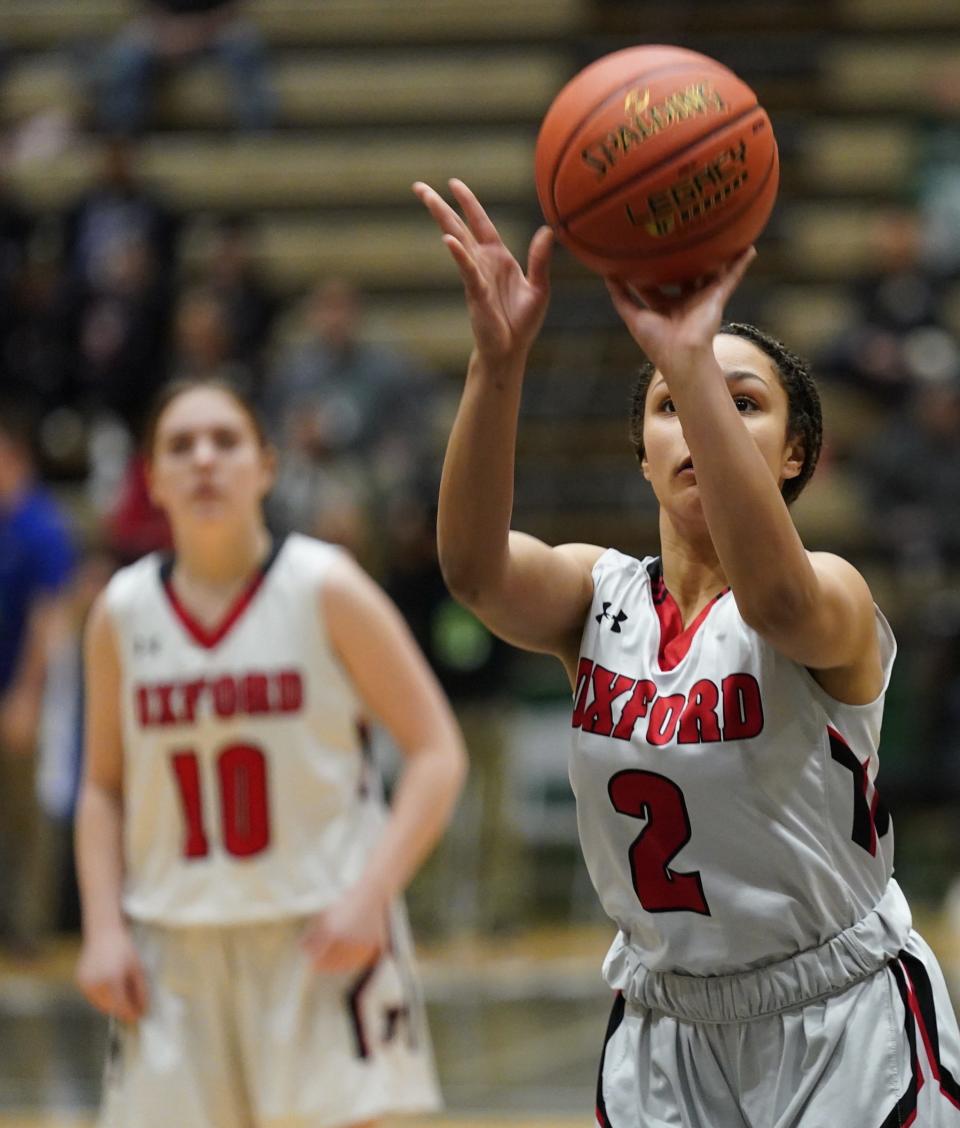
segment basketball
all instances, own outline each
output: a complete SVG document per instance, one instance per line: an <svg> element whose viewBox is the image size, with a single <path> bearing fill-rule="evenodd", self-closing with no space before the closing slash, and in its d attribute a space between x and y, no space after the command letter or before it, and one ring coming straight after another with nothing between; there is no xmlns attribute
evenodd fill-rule
<svg viewBox="0 0 960 1128"><path fill-rule="evenodd" d="M545 216L560 241L590 269L642 288L678 286L716 271L756 240L772 212L779 181L778 151L771 123L752 89L721 63L693 51L672 46L635 46L606 55L579 72L557 95L543 119L534 153L537 194Z"/></svg>

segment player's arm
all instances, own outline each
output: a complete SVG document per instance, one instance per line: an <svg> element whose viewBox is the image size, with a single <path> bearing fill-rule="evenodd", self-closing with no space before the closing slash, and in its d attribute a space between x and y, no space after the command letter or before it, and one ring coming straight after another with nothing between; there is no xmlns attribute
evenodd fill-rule
<svg viewBox="0 0 960 1128"><path fill-rule="evenodd" d="M83 944L77 968L77 982L86 997L96 1007L125 1021L135 1021L147 1008L146 979L133 945L122 907L123 863L123 741L120 714L121 670L110 617L102 594L91 610L84 637L85 705L84 766L76 818L76 857L82 908Z"/></svg>
<svg viewBox="0 0 960 1128"><path fill-rule="evenodd" d="M807 554L774 477L740 417L712 348L724 307L753 256L748 251L710 285L667 309L641 309L624 288L610 283L614 303L631 332L666 380L696 471L699 494L710 537L744 620L782 653L810 669L846 673L834 684L857 699L868 700L879 692L883 679L872 599L866 583L851 565L829 554Z"/></svg>
<svg viewBox="0 0 960 1128"><path fill-rule="evenodd" d="M502 362L495 371L476 351L470 361L463 397L449 438L442 474L437 526L440 563L448 589L495 633L517 646L565 657L575 648L593 595L592 566L603 550L591 545L565 545L554 548L529 535L509 530L513 503L516 433L523 365Z"/></svg>
<svg viewBox="0 0 960 1128"><path fill-rule="evenodd" d="M807 553L779 490L754 444L744 435L742 422L736 417L717 426L710 442L689 441L704 511L712 539L744 620L784 655L814 671L831 672L835 695L854 703L872 700L881 690L883 677L872 595L862 575L846 561L828 553ZM734 461L712 473L711 462L723 451L734 454Z"/></svg>
<svg viewBox="0 0 960 1128"><path fill-rule="evenodd" d="M518 413L527 356L542 324L549 298L550 230L542 227L531 242L526 275L505 245L483 208L464 184L451 180L451 189L463 212L463 219L428 185L416 184L415 191L437 224L461 274L475 342L463 394L448 445L443 470L438 521L439 558L446 583L456 598L474 611L495 633L517 645L570 658L571 640L577 639L592 596L591 567L602 550L586 546L550 547L529 536L510 532Z"/></svg>
<svg viewBox="0 0 960 1128"><path fill-rule="evenodd" d="M369 715L384 726L406 759L382 834L371 853L359 882L336 904L316 917L304 941L316 966L326 971L346 971L366 963L386 942L386 910L407 885L448 824L466 774L467 760L460 730L444 694L397 608L381 589L345 554L332 568L322 588L320 612L333 647Z"/></svg>

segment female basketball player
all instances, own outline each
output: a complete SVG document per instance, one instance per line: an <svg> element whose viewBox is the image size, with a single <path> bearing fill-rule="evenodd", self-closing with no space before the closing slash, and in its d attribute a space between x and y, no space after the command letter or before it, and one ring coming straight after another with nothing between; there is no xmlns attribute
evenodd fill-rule
<svg viewBox="0 0 960 1128"><path fill-rule="evenodd" d="M649 362L635 394L632 433L641 468L660 501L660 556L639 560L583 543L552 547L509 529L517 413L526 357L548 302L549 229L534 235L525 276L472 193L456 180L450 184L464 220L425 184L414 188L438 225L463 279L476 342L443 471L439 531L441 560L450 586L491 628L521 647L552 653L563 662L574 690L572 772L584 856L602 903L620 930L603 968L617 994L599 1073L598 1120L615 1128L802 1128L960 1125L960 1040L937 963L916 932L892 871L892 831L875 786L882 705L896 646L858 571L836 556L805 551L786 509L813 471L820 445L820 407L803 363L751 326L721 326L722 310L754 255L749 250L708 286L670 304L651 294L645 307L621 285L609 284L615 307Z"/></svg>
<svg viewBox="0 0 960 1128"><path fill-rule="evenodd" d="M170 386L157 410L147 441L151 495L170 517L175 549L170 558L152 554L116 574L92 614L86 639L87 757L76 832L85 930L77 977L89 1001L116 1020L102 1122L120 1128L315 1128L367 1124L385 1113L435 1108L436 1084L399 896L450 817L464 774L464 751L452 713L394 606L342 551L299 535L272 543L260 505L273 479L274 458L248 405L225 384L211 381ZM375 717L391 734L407 761L387 818L366 750L364 725Z"/></svg>

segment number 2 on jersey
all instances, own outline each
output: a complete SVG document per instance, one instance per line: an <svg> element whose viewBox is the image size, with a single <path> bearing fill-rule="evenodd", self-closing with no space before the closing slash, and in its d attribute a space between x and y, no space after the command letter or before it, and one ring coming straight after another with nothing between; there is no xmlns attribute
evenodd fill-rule
<svg viewBox="0 0 960 1128"><path fill-rule="evenodd" d="M678 872L669 868L669 863L690 839L691 829L682 790L666 777L650 771L628 769L617 773L609 780L608 791L613 807L617 812L636 818L646 818L646 824L632 843L629 852L633 886L643 908L649 912L688 911L710 915L698 871Z"/></svg>
<svg viewBox="0 0 960 1128"><path fill-rule="evenodd" d="M216 758L217 775L224 847L234 857L245 858L262 852L270 843L270 828L267 792L267 764L263 752L256 745L237 743L223 747ZM209 841L204 825L201 780L197 755L193 750L183 750L174 754L171 761L184 815L184 833L183 856L189 859L204 857L210 853Z"/></svg>

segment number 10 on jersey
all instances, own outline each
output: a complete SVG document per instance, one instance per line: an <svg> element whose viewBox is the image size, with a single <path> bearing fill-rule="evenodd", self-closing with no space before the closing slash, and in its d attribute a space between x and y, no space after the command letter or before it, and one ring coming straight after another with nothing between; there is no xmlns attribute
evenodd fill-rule
<svg viewBox="0 0 960 1128"><path fill-rule="evenodd" d="M222 842L228 853L237 858L247 858L260 853L270 844L270 823L267 784L267 762L262 750L254 744L234 743L221 749L215 758L218 789ZM173 754L171 761L184 819L183 856L189 860L209 856L210 843L204 821L201 778L197 754L192 750L182 750Z"/></svg>

